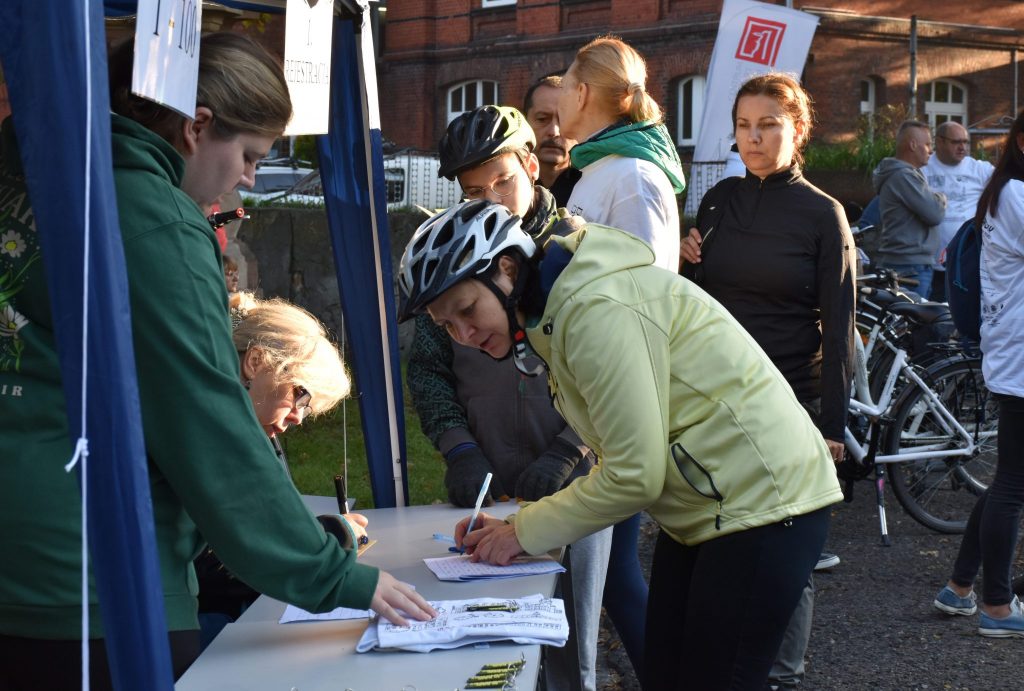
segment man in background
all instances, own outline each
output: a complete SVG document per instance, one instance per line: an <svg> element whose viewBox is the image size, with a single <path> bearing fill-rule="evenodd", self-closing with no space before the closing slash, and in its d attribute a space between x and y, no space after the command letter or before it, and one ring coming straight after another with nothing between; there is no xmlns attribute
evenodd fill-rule
<svg viewBox="0 0 1024 691"><path fill-rule="evenodd" d="M539 160L540 168L538 183L547 188L555 198L558 207L564 207L568 200L576 183L581 178L581 172L571 166L569 152L577 141L562 137L559 127L557 113L557 103L561 88L562 77L554 75L541 78L529 88L524 99L524 113L535 134L538 144L535 152Z"/></svg>
<svg viewBox="0 0 1024 691"><path fill-rule="evenodd" d="M939 245L933 266L934 270L930 300L945 301L945 287L944 250L962 224L968 219L974 217L979 198L994 169L990 162L969 157L970 140L967 130L958 122L948 121L937 126L934 151L928 162L921 170L931 190L945 194L947 201L945 217L938 226Z"/></svg>
<svg viewBox="0 0 1024 691"><path fill-rule="evenodd" d="M920 169L928 162L932 146L931 132L926 122L907 120L900 125L896 137L896 156L884 158L874 170L872 178L875 189L880 199L882 226L879 246L875 258L877 265L896 271L903 277L918 281L912 289L924 298L930 295L933 270L932 265L939 246L939 234L934 227L939 225L945 216L946 198L944 194L932 191Z"/></svg>

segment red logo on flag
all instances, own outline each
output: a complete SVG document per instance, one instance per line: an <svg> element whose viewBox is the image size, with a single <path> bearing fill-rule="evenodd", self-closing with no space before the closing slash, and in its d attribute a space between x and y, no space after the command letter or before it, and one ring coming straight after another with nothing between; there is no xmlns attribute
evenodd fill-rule
<svg viewBox="0 0 1024 691"><path fill-rule="evenodd" d="M747 18L743 33L736 54L737 59L758 63L774 67L786 27L784 23L753 17Z"/></svg>

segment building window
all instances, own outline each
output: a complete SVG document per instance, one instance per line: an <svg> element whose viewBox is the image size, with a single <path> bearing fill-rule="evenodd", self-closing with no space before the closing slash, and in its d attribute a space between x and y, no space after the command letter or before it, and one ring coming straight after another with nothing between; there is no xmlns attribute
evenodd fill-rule
<svg viewBox="0 0 1024 691"><path fill-rule="evenodd" d="M933 128L947 121L954 121L966 126L967 118L967 94L965 86L953 80L940 79L929 84L926 91L925 111L929 125Z"/></svg>
<svg viewBox="0 0 1024 691"><path fill-rule="evenodd" d="M487 8L503 6L514 5L516 4L517 0L481 0L481 8Z"/></svg>
<svg viewBox="0 0 1024 691"><path fill-rule="evenodd" d="M457 84L449 89L447 101L447 123L449 123L461 114L472 110L482 105L497 104L498 100L498 86L496 81L478 80Z"/></svg>
<svg viewBox="0 0 1024 691"><path fill-rule="evenodd" d="M677 85L676 130L676 142L678 146L695 146L699 134L704 105L705 77L701 75L692 75L680 79Z"/></svg>
<svg viewBox="0 0 1024 691"><path fill-rule="evenodd" d="M862 115L869 116L875 112L877 108L876 91L876 85L873 79L868 78L860 81L860 91L861 95L860 102L860 112Z"/></svg>

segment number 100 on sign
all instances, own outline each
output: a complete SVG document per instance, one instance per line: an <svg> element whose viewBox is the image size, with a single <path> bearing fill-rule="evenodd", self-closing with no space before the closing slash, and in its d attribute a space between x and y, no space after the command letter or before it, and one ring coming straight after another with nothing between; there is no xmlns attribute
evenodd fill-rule
<svg viewBox="0 0 1024 691"><path fill-rule="evenodd" d="M190 118L194 117L201 19L201 2L197 0L139 0L135 41L135 63L133 73L133 92L156 101Z"/></svg>

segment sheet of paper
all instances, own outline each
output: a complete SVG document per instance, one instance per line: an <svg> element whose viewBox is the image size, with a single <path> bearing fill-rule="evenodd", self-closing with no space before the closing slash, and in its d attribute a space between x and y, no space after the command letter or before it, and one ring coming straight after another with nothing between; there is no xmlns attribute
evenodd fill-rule
<svg viewBox="0 0 1024 691"><path fill-rule="evenodd" d="M321 613L312 613L292 605L288 605L279 622L282 624L298 622L313 621L344 620L369 618L372 614L372 610L360 610L341 607L335 609L329 612Z"/></svg>
<svg viewBox="0 0 1024 691"><path fill-rule="evenodd" d="M487 579L500 579L565 572L565 568L548 555L519 557L506 567L480 562L472 562L470 555L455 555L455 556L435 558L425 558L424 561L428 568L442 581L465 581Z"/></svg>
<svg viewBox="0 0 1024 691"><path fill-rule="evenodd" d="M438 611L438 617L426 622L412 621L408 627L399 627L379 618L373 619L357 645L357 652L398 649L416 652L426 652L437 649L448 649L490 641L510 641L523 644L539 644L563 647L568 639L569 629L562 600L535 595L516 599L479 598L466 600L432 601L431 605Z"/></svg>

